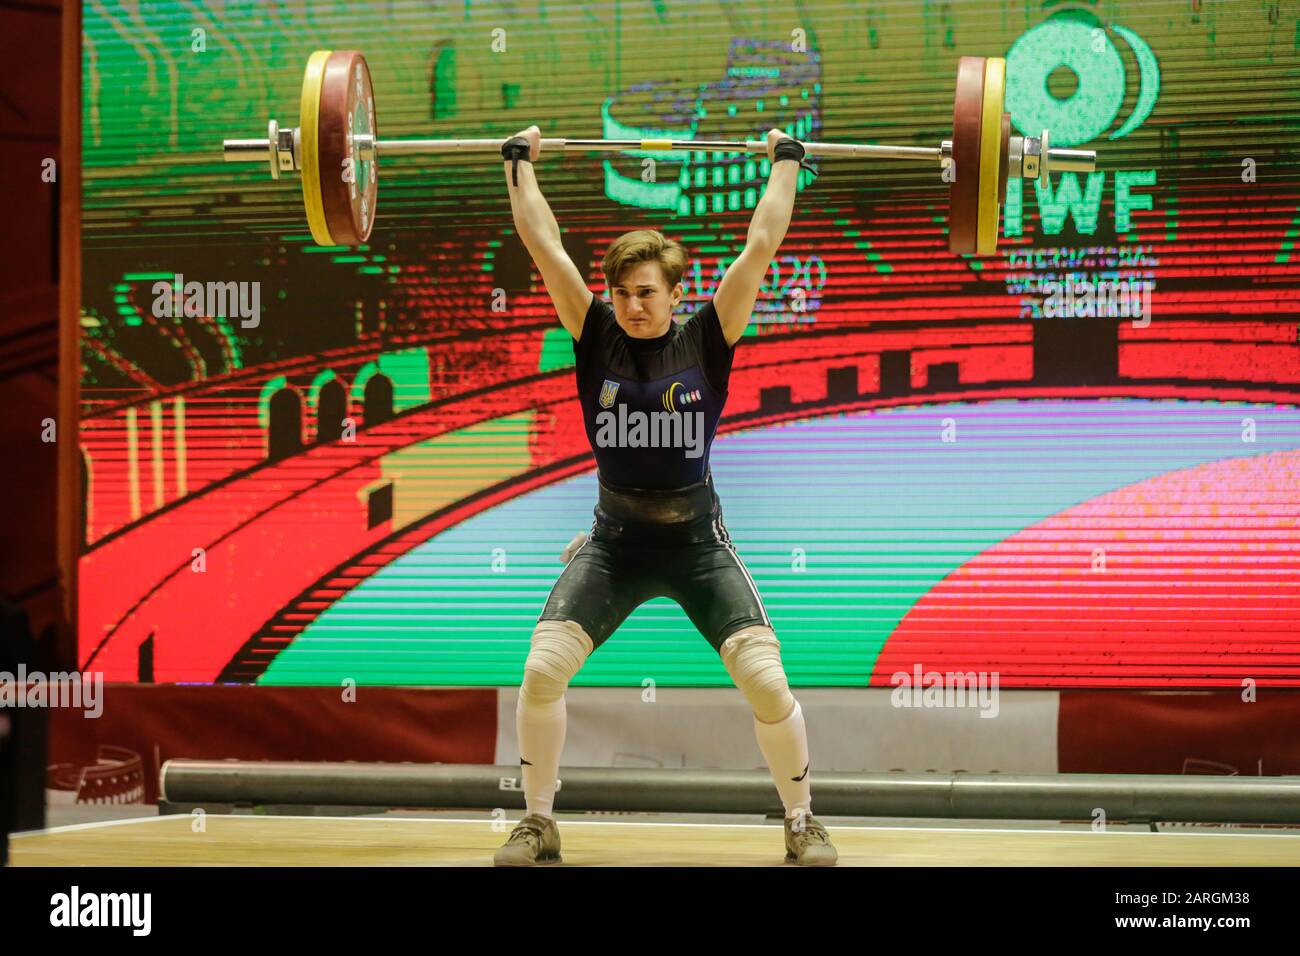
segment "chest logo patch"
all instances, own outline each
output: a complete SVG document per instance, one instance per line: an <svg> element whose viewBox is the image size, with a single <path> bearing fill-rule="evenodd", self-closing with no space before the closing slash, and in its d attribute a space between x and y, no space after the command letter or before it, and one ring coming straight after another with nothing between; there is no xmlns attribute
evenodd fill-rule
<svg viewBox="0 0 1300 956"><path fill-rule="evenodd" d="M610 408L613 404L619 388L619 383L606 379L603 384L599 397L599 403L602 408Z"/></svg>

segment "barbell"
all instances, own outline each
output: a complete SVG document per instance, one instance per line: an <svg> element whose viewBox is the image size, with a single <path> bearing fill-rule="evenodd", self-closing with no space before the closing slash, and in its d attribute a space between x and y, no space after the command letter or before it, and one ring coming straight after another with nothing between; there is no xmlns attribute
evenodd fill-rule
<svg viewBox="0 0 1300 956"><path fill-rule="evenodd" d="M324 246L356 246L368 241L376 217L378 157L438 153L478 153L499 155L505 139L378 139L373 86L365 59L359 52L321 50L310 56L303 79L298 128L282 128L271 118L266 139L224 139L222 151L227 162L268 162L273 179L288 171L299 170L306 216L314 241ZM1096 151L1051 148L1047 129L1037 137L1012 135L1009 113L1004 112L1005 59L963 56L958 63L952 137L936 147L804 142L805 154L812 157L857 157L935 162L949 168L949 249L955 253L991 254L996 251L1001 208L1009 176L1037 180L1045 187L1052 171L1093 172L1096 161ZM718 141L655 139L626 140L542 138L543 156L566 152L703 150L767 155L766 141Z"/></svg>

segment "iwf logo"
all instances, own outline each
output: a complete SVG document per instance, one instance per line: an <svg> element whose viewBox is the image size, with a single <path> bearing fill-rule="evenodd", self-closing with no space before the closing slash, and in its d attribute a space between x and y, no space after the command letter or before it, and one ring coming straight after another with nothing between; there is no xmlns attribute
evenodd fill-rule
<svg viewBox="0 0 1300 956"><path fill-rule="evenodd" d="M661 396L661 402L665 410L671 413L679 411L678 405L685 406L701 400L701 389L687 390L681 382L673 382L670 386Z"/></svg>
<svg viewBox="0 0 1300 956"><path fill-rule="evenodd" d="M1119 24L1105 25L1088 10L1063 10L1021 35L1007 53L1006 107L1015 126L1025 135L1036 136L1044 129L1050 129L1052 146L1070 147L1091 143L1104 135L1108 141L1120 140L1139 128L1154 110L1160 91L1160 68L1153 50L1138 34ZM1080 235L1096 234L1107 171L1091 172L1082 186L1076 173L1064 173L1055 186L1034 186L1044 236L1058 235L1069 217ZM1155 169L1113 171L1115 231L1119 235L1131 229L1131 210L1152 208L1151 194L1133 194L1133 188L1155 186ZM1014 177L1008 183L1004 234L1011 236L1023 234L1023 180ZM1129 72L1114 36L1122 40L1136 66L1137 80L1132 110L1125 118L1120 115L1130 87ZM1068 95L1057 96L1048 86L1054 76L1053 84L1075 85ZM1105 150L1099 150L1102 164L1105 160Z"/></svg>
<svg viewBox="0 0 1300 956"><path fill-rule="evenodd" d="M1050 129L1052 144L1067 147L1088 143L1110 130L1118 118L1128 86L1124 61L1110 34L1117 35L1126 43L1136 61L1139 77L1136 102L1130 115L1106 138L1113 141L1127 136L1148 118L1157 101L1160 85L1159 65L1151 48L1138 34L1116 23L1105 29L1087 13L1070 11L1076 15L1060 14L1026 32L1013 44L1007 55L1005 106L1017 127L1027 135L1037 135L1043 128ZM1063 68L1073 74L1075 89L1068 97L1059 98L1048 91L1049 76Z"/></svg>

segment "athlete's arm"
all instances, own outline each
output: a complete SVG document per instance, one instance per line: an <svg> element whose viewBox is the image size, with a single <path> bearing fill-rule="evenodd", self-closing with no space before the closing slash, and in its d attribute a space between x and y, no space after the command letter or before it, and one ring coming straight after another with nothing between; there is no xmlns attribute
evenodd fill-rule
<svg viewBox="0 0 1300 956"><path fill-rule="evenodd" d="M792 215L799 163L784 161L772 164L767 187L752 216L745 246L740 255L727 269L720 283L713 300L728 345L733 345L740 339L752 316L756 299L762 282L787 232ZM768 153L770 162L776 142L788 136L785 132L773 129L767 135Z"/></svg>
<svg viewBox="0 0 1300 956"><path fill-rule="evenodd" d="M575 340L580 338L585 317L593 297L581 274L563 247L558 224L538 185L531 162L519 162L517 168L518 186L514 186L511 161L502 161L515 225L521 239L538 269L562 324ZM518 134L530 140L532 157L535 161L540 155L540 131L534 126Z"/></svg>

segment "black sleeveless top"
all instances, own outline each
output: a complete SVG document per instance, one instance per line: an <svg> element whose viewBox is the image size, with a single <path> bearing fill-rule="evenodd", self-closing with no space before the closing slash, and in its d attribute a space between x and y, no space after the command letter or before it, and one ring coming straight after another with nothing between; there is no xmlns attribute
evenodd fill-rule
<svg viewBox="0 0 1300 956"><path fill-rule="evenodd" d="M712 300L705 303L683 324L672 323L666 334L654 339L636 339L627 335L617 323L612 305L593 295L579 339L574 341L577 388L587 435L597 461L599 476L608 484L625 488L678 489L703 481L708 474L708 456L725 401L735 348L727 344Z"/></svg>

